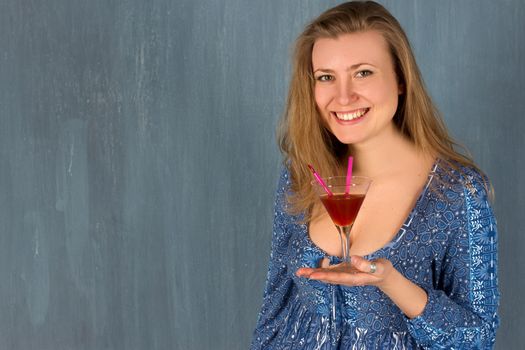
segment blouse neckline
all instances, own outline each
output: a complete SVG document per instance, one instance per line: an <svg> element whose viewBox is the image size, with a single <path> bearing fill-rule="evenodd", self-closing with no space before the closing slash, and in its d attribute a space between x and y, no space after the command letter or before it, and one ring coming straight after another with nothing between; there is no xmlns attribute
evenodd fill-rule
<svg viewBox="0 0 525 350"><path fill-rule="evenodd" d="M382 247L362 257L368 260L379 256L394 245L404 236L407 227L409 227L414 217L418 212L421 205L427 193L438 167L439 159L436 159L428 175L426 184L421 191L414 206L396 234L391 240ZM309 233L309 227L308 223L302 225L303 227L302 231L306 237L307 244L313 249L315 250L331 261L336 263L340 261L342 257L331 255L326 252L311 240Z"/></svg>

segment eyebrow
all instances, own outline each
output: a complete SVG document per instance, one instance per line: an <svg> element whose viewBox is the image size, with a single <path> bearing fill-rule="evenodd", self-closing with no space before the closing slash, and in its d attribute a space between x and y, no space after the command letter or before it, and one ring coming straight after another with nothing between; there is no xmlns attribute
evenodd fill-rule
<svg viewBox="0 0 525 350"><path fill-rule="evenodd" d="M373 64L369 63L364 63L358 63L351 66L346 69L346 71L354 70L363 65L369 65L375 67ZM324 68L318 68L312 73L315 73L319 71L324 72L333 73L334 71L335 70Z"/></svg>

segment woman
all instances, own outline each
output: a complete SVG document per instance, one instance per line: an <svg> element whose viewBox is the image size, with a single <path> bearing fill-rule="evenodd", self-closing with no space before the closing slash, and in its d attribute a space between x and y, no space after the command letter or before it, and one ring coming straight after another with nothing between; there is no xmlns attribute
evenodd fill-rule
<svg viewBox="0 0 525 350"><path fill-rule="evenodd" d="M487 196L488 182L470 159L458 153L425 89L407 39L397 20L382 5L369 1L345 3L327 11L311 23L298 38L293 59L293 71L287 106L281 127L280 143L285 160L277 195L271 258L263 303L251 349L403 349L432 348L444 349L492 348L498 323L497 242L495 221ZM352 230L352 271L340 265L341 248L338 233L314 192L307 164L312 164L322 176L345 175L346 158L351 155L354 160L354 175L367 176L373 181Z"/></svg>

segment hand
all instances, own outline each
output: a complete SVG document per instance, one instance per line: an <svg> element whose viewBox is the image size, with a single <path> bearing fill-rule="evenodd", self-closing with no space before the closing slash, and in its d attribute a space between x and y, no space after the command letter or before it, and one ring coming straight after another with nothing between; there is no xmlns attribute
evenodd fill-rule
<svg viewBox="0 0 525 350"><path fill-rule="evenodd" d="M359 256L351 256L351 265L340 264L328 266L328 264L322 263L320 268L301 268L297 270L296 275L300 277L304 277L328 283L350 286L354 286L373 285L379 288L410 318L416 317L422 313L427 303L428 297L425 290L420 287L406 278L394 268L389 260L385 259L378 259L373 261L376 266L375 272L371 272L371 262Z"/></svg>
<svg viewBox="0 0 525 350"><path fill-rule="evenodd" d="M301 268L296 271L297 276L321 281L326 283L337 284L348 286L354 286L373 285L380 288L387 283L389 277L394 269L391 262L386 259L378 259L371 262L359 256L351 256L351 266L344 264L340 264L317 268ZM372 273L371 268L373 262L377 269Z"/></svg>

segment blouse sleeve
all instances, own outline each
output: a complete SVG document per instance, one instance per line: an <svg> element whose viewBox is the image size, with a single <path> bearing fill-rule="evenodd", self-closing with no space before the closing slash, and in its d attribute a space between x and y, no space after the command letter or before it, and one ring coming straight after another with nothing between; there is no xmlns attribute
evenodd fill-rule
<svg viewBox="0 0 525 350"><path fill-rule="evenodd" d="M427 289L428 299L427 305L420 316L408 321L411 334L422 347L429 349L491 349L495 341L495 334L499 324L499 320L497 312L499 300L497 269L497 232L495 218L487 197L485 186L479 174L471 172L466 175L468 181L461 194L465 199L463 207L457 209L465 214L466 222L465 229L456 231L444 258L440 278L443 289Z"/></svg>
<svg viewBox="0 0 525 350"><path fill-rule="evenodd" d="M288 277L287 266L287 260L288 242L290 238L288 227L289 225L290 217L285 211L287 190L289 186L288 171L283 167L281 173L275 201L274 218L270 259L263 299L263 303L259 315L251 346L251 350L260 349L266 349L279 330L279 325L283 322L288 298L292 284L292 279Z"/></svg>

